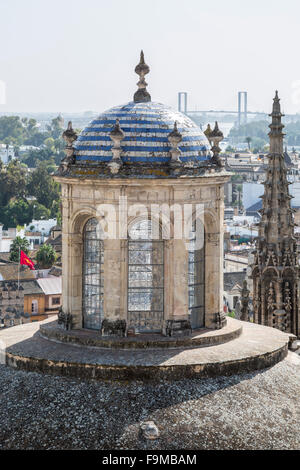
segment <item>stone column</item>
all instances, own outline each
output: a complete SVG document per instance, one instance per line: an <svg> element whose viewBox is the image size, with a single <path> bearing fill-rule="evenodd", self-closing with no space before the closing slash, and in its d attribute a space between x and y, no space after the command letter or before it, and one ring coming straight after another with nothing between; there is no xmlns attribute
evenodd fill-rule
<svg viewBox="0 0 300 470"><path fill-rule="evenodd" d="M261 298L261 303L260 318L260 320L258 315L258 320L262 325L266 325L266 289L265 282L261 281L260 280L261 288L260 292Z"/></svg>
<svg viewBox="0 0 300 470"><path fill-rule="evenodd" d="M121 240L117 239L116 240L108 239L104 241L104 317L113 321L120 319L121 303L124 296L124 292L121 292L121 286L125 286L121 278Z"/></svg>
<svg viewBox="0 0 300 470"><path fill-rule="evenodd" d="M64 310L72 314L72 321L74 329L82 328L83 319L82 316L82 272L83 250L83 241L81 233L73 233L69 235L68 258L68 269L69 271L67 280L64 281L68 283L67 308Z"/></svg>
<svg viewBox="0 0 300 470"><path fill-rule="evenodd" d="M173 257L174 250L173 243L173 239L164 241L164 320L168 320L173 318L174 306L174 298L173 294L174 290L174 284L171 280L174 278L173 274L174 270Z"/></svg>
<svg viewBox="0 0 300 470"><path fill-rule="evenodd" d="M299 296L300 288L300 280L298 279L296 279L295 286L294 285L295 295L295 308L296 324L295 333L298 338L300 337L300 294Z"/></svg>
<svg viewBox="0 0 300 470"><path fill-rule="evenodd" d="M205 237L205 326L209 328L216 328L216 320L217 314L219 310L219 290L221 287L219 284L218 259L217 259L219 239L218 234L210 233L206 232Z"/></svg>
<svg viewBox="0 0 300 470"><path fill-rule="evenodd" d="M179 318L186 319L188 315L188 252L185 246L184 240L176 240L176 238L173 242L173 259L171 259L173 266L173 312L171 312L174 319ZM171 278L166 279L166 283L170 282Z"/></svg>
<svg viewBox="0 0 300 470"><path fill-rule="evenodd" d="M127 322L128 298L128 240L120 240L120 298L120 318L123 319Z"/></svg>
<svg viewBox="0 0 300 470"><path fill-rule="evenodd" d="M206 219L205 228L205 328L215 328L220 327L220 319L223 319L222 322L226 321L223 309L223 218L217 213L223 208L219 206L216 210L215 215L212 214L204 219Z"/></svg>
<svg viewBox="0 0 300 470"><path fill-rule="evenodd" d="M62 184L62 264L63 268L62 273L62 301L63 309L65 313L71 313L71 307L70 303L71 297L70 277L71 269L71 261L70 248L71 244L69 239L71 231L69 224L69 204L68 193L69 189L67 184Z"/></svg>

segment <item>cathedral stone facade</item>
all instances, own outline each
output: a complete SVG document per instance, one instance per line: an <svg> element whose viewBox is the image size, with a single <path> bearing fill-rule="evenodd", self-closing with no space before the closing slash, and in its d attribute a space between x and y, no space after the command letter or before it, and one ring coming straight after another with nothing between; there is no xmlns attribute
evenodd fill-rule
<svg viewBox="0 0 300 470"><path fill-rule="evenodd" d="M186 116L158 103L152 102L144 79L149 70L142 52L140 62L135 70L140 77L133 101L110 109L91 122L78 138L70 122L63 136L66 141L66 155L55 178L62 186L63 315L71 319L72 327L76 329L85 328L103 331L103 324L109 329L134 333L145 332L164 333L176 323L193 327L221 328L226 322L223 310L223 224L224 198L223 187L228 177L220 161L218 143L223 137L217 126L206 135ZM187 236L184 229L185 221L189 227ZM196 243L198 231L201 243ZM180 225L185 236L180 236Z"/></svg>
<svg viewBox="0 0 300 470"><path fill-rule="evenodd" d="M299 312L299 265L296 241L294 235L294 211L291 207L287 176L287 169L284 161L283 148L283 126L281 119L283 115L280 108L280 102L277 91L274 100L269 134L270 144L269 162L264 183L265 191L262 197L263 205L261 212L261 219L252 268L253 290L254 322L279 329L299 336L300 321Z"/></svg>

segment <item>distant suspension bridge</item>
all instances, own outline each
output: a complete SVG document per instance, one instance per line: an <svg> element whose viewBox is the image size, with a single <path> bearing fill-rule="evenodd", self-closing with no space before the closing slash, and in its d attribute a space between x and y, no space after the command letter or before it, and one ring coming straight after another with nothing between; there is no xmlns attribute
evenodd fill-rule
<svg viewBox="0 0 300 470"><path fill-rule="evenodd" d="M248 123L248 115L255 115L267 118L269 113L254 111L249 111L247 107L247 91L238 91L238 105L236 110L188 110L187 103L188 92L178 92L178 111L191 116L196 117L200 116L204 114L229 114L237 115L237 125L240 126ZM285 121L292 121L299 120L300 116L297 114L285 114Z"/></svg>

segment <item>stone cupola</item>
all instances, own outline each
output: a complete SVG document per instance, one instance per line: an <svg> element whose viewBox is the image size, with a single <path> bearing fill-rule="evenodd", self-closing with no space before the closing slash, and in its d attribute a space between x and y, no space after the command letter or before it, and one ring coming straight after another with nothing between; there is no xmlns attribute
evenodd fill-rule
<svg viewBox="0 0 300 470"><path fill-rule="evenodd" d="M219 143L222 136L217 126L212 134L213 149L200 128L187 116L151 99L145 78L150 70L141 51L140 60L134 71L139 75L138 89L131 102L115 106L100 114L85 127L78 137L70 124L64 134L67 155L55 176L62 189L62 248L63 282L62 315L75 330L83 328L101 331L120 331L124 334L157 333L167 334L174 325L185 325L187 331L200 328L221 328L227 323L223 308L223 237L224 183L230 178L218 162Z"/></svg>

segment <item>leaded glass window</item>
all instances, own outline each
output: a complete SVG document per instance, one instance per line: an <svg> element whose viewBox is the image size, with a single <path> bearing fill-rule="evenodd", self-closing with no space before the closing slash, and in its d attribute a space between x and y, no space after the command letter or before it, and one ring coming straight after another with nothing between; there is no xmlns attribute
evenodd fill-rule
<svg viewBox="0 0 300 470"><path fill-rule="evenodd" d="M85 224L83 237L84 241L83 264L83 286L82 290L83 308L83 327L86 328L99 330L101 328L101 324L103 317L103 244L101 228L96 218L92 218Z"/></svg>
<svg viewBox="0 0 300 470"><path fill-rule="evenodd" d="M192 328L204 327L205 288L205 261L204 234L204 230L201 231L202 225L198 229L200 238L202 235L202 244L200 239L200 242L196 243L196 223L202 224L200 221L195 221L192 228L190 235L188 259L188 280L189 302L189 311L191 318Z"/></svg>
<svg viewBox="0 0 300 470"><path fill-rule="evenodd" d="M136 331L145 332L157 332L161 331L164 314L164 244L162 240L152 240L152 224L150 220L143 220L136 223L131 229L129 233L128 250L128 325L135 327Z"/></svg>

